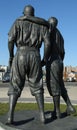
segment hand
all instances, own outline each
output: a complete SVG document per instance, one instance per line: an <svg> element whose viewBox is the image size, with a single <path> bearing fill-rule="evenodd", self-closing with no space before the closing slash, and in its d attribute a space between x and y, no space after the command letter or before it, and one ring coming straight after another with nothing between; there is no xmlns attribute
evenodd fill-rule
<svg viewBox="0 0 77 130"><path fill-rule="evenodd" d="M44 58L41 62L42 68L46 63L44 60Z"/></svg>
<svg viewBox="0 0 77 130"><path fill-rule="evenodd" d="M9 69L11 69L13 58L9 58Z"/></svg>

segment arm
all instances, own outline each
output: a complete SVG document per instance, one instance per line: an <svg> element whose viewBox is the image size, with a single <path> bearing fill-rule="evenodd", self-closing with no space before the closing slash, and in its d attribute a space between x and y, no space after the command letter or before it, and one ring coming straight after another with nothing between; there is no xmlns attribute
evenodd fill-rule
<svg viewBox="0 0 77 130"><path fill-rule="evenodd" d="M63 61L64 59L65 53L64 44L64 40L62 35L58 29L55 30L57 30L56 37L56 41L57 45L56 43L58 51L60 56Z"/></svg>
<svg viewBox="0 0 77 130"><path fill-rule="evenodd" d="M49 29L47 28L45 28L44 33L44 38L43 36L44 40L44 58L43 59L45 63L46 63L50 56L51 52L51 45L50 36Z"/></svg>
<svg viewBox="0 0 77 130"><path fill-rule="evenodd" d="M9 32L8 37L8 43L9 57L9 67L11 68L12 63L14 55L14 44L16 40L16 24L14 23Z"/></svg>
<svg viewBox="0 0 77 130"><path fill-rule="evenodd" d="M9 68L11 68L12 63L14 55L14 43L8 41L8 45L9 55Z"/></svg>

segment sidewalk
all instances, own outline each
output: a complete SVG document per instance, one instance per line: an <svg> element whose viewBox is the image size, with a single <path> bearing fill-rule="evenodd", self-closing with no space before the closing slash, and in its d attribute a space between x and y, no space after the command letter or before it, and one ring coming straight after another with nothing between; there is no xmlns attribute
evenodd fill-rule
<svg viewBox="0 0 77 130"><path fill-rule="evenodd" d="M29 87L24 87L23 91L22 92L21 96L18 101L19 102L36 102L35 97L31 95ZM77 86L67 86L66 88L70 99L72 103L73 104L77 104ZM0 87L0 102L8 102L9 100L7 95L8 89L8 87ZM44 87L44 96L45 102L49 103L52 102L53 102L52 97L50 96L46 87ZM61 97L61 103L64 103L63 99Z"/></svg>

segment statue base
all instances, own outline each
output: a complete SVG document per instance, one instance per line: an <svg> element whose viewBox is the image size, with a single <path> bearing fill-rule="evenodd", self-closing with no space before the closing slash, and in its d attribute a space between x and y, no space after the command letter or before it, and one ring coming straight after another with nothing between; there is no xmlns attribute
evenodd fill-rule
<svg viewBox="0 0 77 130"><path fill-rule="evenodd" d="M0 130L33 130L31 129L36 130L48 130L46 129L51 130L77 130L77 117L71 116L66 116L64 112L63 114L62 112L61 119L53 119L52 116L52 112L50 111L45 112L46 122L45 124L42 124L39 119L39 112L36 110L37 111L33 110L24 110L22 111L16 111L15 113L14 120L14 124L12 125L6 125L7 119L7 114L5 115L0 116Z"/></svg>

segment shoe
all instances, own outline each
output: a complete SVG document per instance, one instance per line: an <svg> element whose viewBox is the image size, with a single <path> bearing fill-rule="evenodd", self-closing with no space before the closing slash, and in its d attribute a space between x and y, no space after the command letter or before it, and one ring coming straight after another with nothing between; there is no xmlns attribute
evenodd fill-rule
<svg viewBox="0 0 77 130"><path fill-rule="evenodd" d="M61 117L60 111L59 114L57 111L57 114L54 110L52 113L52 118L55 119L60 119Z"/></svg>
<svg viewBox="0 0 77 130"><path fill-rule="evenodd" d="M68 106L66 111L67 115L75 114L76 113L76 109L71 105L69 106Z"/></svg>
<svg viewBox="0 0 77 130"><path fill-rule="evenodd" d="M42 112L40 115L40 120L44 125L46 122L45 117Z"/></svg>
<svg viewBox="0 0 77 130"><path fill-rule="evenodd" d="M6 125L12 125L14 123L12 119L10 118L8 118L8 122L7 120Z"/></svg>

